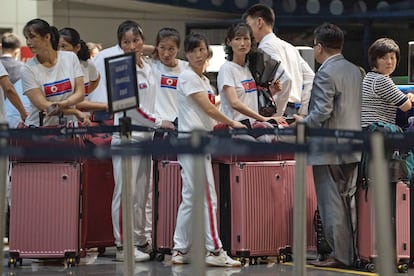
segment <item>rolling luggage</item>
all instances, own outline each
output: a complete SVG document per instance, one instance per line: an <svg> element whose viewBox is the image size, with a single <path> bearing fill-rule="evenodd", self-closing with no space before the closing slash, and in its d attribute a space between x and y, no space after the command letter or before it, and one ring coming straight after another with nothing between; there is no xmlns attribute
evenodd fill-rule
<svg viewBox="0 0 414 276"><path fill-rule="evenodd" d="M399 181L394 186L392 194L394 203L392 207L393 209L393 224L395 236L396 261L398 272L407 272L410 255L410 189L406 183ZM358 227L358 243L357 241L359 255L362 267L373 273L376 270L375 265L376 252L373 203L372 198L372 189L360 188L357 193Z"/></svg>
<svg viewBox="0 0 414 276"><path fill-rule="evenodd" d="M307 168L306 189L307 187L306 208L306 222L307 244L307 251L312 252L316 252L316 234L314 224L314 215L317 208L317 202L313 176L313 171L311 166L308 166ZM286 188L287 190L286 194L288 195L288 222L287 224L288 228L287 232L289 236L288 237L289 244L293 246L293 219L294 197L295 175L296 161L286 161L284 165L285 173L285 178L287 182Z"/></svg>
<svg viewBox="0 0 414 276"><path fill-rule="evenodd" d="M155 252L156 250L155 257L158 261L164 260L165 254L171 254L174 245L173 240L178 210L181 203L181 194L182 188L181 169L178 161L163 160L155 161L154 168L154 173L153 212L153 245ZM217 196L219 203L219 190L218 181L215 174L215 180ZM217 216L219 216L219 206L217 209Z"/></svg>
<svg viewBox="0 0 414 276"><path fill-rule="evenodd" d="M288 222L287 216L288 212L284 162L240 162L236 163L219 163L218 167L220 183L220 236L222 240L224 249L233 257L240 257L243 265L248 259L251 264L257 263L260 258L265 259L270 256L274 256L283 261L287 256L286 248L290 248L286 226Z"/></svg>
<svg viewBox="0 0 414 276"><path fill-rule="evenodd" d="M81 243L82 255L84 255L86 249L97 248L100 254L104 253L106 247L114 246L114 239L111 214L111 208L114 185L114 179L111 159L87 159L82 162L82 207L81 230Z"/></svg>
<svg viewBox="0 0 414 276"><path fill-rule="evenodd" d="M180 166L178 161L161 160L154 163L154 171L153 186L154 190L153 195L153 224L154 228L152 232L153 234L153 246L156 253L155 258L159 261L163 260L165 254L171 254L174 245L173 242L173 237L175 229L177 215L179 206L181 202L181 194L182 186Z"/></svg>
<svg viewBox="0 0 414 276"><path fill-rule="evenodd" d="M10 255L8 264L16 266L17 260L21 264L23 258L64 258L69 266L79 262L79 227L80 205L81 173L81 165L77 162L64 163L60 162L27 163L19 162L13 162L11 177L12 182L11 191L10 230L9 251Z"/></svg>

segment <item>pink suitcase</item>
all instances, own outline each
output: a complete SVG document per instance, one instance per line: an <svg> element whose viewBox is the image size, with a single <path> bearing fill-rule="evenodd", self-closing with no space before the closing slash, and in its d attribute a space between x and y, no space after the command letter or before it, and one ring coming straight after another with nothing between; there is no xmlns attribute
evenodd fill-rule
<svg viewBox="0 0 414 276"><path fill-rule="evenodd" d="M155 257L158 261L163 261L165 254L171 254L174 244L173 239L176 223L177 214L181 201L182 183L180 166L178 161L160 160L155 162L154 167L154 172L153 213L154 213L153 218L153 246L156 252ZM219 194L218 187L218 180L215 181L217 195ZM219 206L216 214L219 216Z"/></svg>
<svg viewBox="0 0 414 276"><path fill-rule="evenodd" d="M285 249L290 248L288 239L287 226L287 203L286 196L284 162L239 162L241 163L219 164L220 184L220 192L221 236L224 248L234 257L240 257L243 265L248 258L251 264L257 263L258 258L265 258L269 256L277 256L279 261L284 259Z"/></svg>
<svg viewBox="0 0 414 276"><path fill-rule="evenodd" d="M10 254L9 265L16 265L16 261L22 262L22 258L64 258L69 266L73 265L79 261L79 226L81 166L78 162L66 163L18 163L13 163L11 177L12 183L11 190L10 231L9 250Z"/></svg>
<svg viewBox="0 0 414 276"><path fill-rule="evenodd" d="M317 202L313 176L313 171L311 166L308 166L307 169L306 188L307 186L306 209L307 210L306 217L307 248L307 251L312 252L316 252L316 234L314 224L314 215L317 208ZM287 227L288 225L289 244L293 245L293 217L294 197L295 175L295 167L296 161L286 161L284 166L285 170L285 176L287 183L286 187L287 191L288 199L288 220Z"/></svg>
<svg viewBox="0 0 414 276"><path fill-rule="evenodd" d="M102 160L96 159L87 159L82 162L82 184L83 188L82 205L81 232L81 241L82 255L86 254L85 250L97 247L100 254L105 252L106 247L114 246L114 239L111 214L111 208L114 186L114 180L112 164L112 159L106 159Z"/></svg>
<svg viewBox="0 0 414 276"><path fill-rule="evenodd" d="M181 202L181 194L182 186L180 166L178 161L173 161L162 160L154 162L154 171L153 186L154 190L153 195L153 244L154 249L157 253L155 256L158 261L163 261L165 254L171 254L171 250L173 249L173 236L174 234L178 209Z"/></svg>
<svg viewBox="0 0 414 276"><path fill-rule="evenodd" d="M373 272L376 270L374 262L376 256L376 251L375 236L372 195L372 189L360 189L357 194L358 222L358 251L362 266L369 271ZM410 255L410 189L406 183L399 181L395 186L395 208L393 206L395 222L396 260L398 272L407 272Z"/></svg>

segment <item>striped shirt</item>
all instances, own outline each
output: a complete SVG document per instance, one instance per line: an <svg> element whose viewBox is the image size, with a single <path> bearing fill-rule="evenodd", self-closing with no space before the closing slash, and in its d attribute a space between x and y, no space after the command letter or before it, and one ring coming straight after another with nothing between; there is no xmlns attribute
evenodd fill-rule
<svg viewBox="0 0 414 276"><path fill-rule="evenodd" d="M395 124L396 112L397 108L404 104L408 99L406 95L397 88L390 77L376 72L368 72L363 81L362 94L362 102L361 106L362 110L361 115L361 123L363 128L374 122L378 121Z"/></svg>

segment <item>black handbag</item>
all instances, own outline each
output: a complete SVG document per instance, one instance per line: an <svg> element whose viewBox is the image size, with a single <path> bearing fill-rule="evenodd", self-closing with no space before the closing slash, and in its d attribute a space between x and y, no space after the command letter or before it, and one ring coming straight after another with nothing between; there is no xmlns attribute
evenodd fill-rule
<svg viewBox="0 0 414 276"><path fill-rule="evenodd" d="M257 51L251 54L249 61L249 68L255 80L257 85L258 97L258 110L260 115L267 117L273 116L277 110L276 104L269 90L269 86L273 81L275 77L276 72L281 62L277 60L273 59L269 55L258 49Z"/></svg>

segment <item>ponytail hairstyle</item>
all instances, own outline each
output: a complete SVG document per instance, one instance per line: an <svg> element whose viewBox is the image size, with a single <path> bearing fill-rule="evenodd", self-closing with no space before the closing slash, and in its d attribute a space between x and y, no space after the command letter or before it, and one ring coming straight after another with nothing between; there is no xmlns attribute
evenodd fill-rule
<svg viewBox="0 0 414 276"><path fill-rule="evenodd" d="M52 48L56 51L58 50L59 38L59 33L56 27L52 26L50 26L48 22L42 19L36 18L38 19L33 19L26 23L26 24L23 29L23 33L25 37L29 37L30 35L34 33L40 35L41 37L45 37L48 33L50 36L50 41Z"/></svg>
<svg viewBox="0 0 414 276"><path fill-rule="evenodd" d="M68 28L64 28L59 31L60 36L68 43L70 44L74 47L80 46L80 48L77 54L78 58L81 60L85 61L89 59L90 57L90 53L89 49L86 44L82 39L81 41L80 34L75 29L67 27Z"/></svg>

